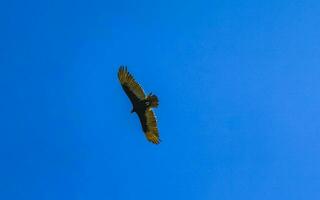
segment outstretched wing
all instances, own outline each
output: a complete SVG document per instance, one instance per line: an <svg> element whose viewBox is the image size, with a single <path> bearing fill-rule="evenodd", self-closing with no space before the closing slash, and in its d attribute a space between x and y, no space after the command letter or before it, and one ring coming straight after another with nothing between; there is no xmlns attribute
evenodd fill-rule
<svg viewBox="0 0 320 200"><path fill-rule="evenodd" d="M154 112L149 108L143 113L138 113L139 118L144 132L147 139L148 140L153 143L155 144L159 144L161 140L159 138L159 134L157 126L157 121Z"/></svg>
<svg viewBox="0 0 320 200"><path fill-rule="evenodd" d="M145 99L146 96L141 86L137 83L133 77L128 71L126 67L122 66L120 66L118 73L118 78L122 86L122 87L132 103L133 104L138 101L141 100Z"/></svg>

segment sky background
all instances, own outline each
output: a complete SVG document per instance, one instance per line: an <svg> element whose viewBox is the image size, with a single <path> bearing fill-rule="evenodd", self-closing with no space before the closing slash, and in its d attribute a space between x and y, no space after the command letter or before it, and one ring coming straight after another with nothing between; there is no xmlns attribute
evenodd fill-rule
<svg viewBox="0 0 320 200"><path fill-rule="evenodd" d="M0 189L0 199L60 200L142 200L149 199L158 200L171 199L232 200L237 199L258 200L316 200L320 199L320 92L320 1L283 0L257 1L251 0L153 1L63 0L47 1L37 0L31 1L13 0L0 3ZM130 114L131 104L119 84L116 71L121 64L127 65L129 70L147 91L157 94L161 104L156 111L162 142L159 146L147 142L142 132L137 116Z"/></svg>

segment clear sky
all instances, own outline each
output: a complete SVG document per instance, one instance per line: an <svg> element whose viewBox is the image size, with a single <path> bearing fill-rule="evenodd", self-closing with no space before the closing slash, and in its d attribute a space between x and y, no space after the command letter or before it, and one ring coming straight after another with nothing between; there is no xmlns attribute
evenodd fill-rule
<svg viewBox="0 0 320 200"><path fill-rule="evenodd" d="M0 199L7 200L23 199L38 200L157 200L174 199L227 200L243 199L248 200L320 200L320 89L320 1L281 0L259 1L250 0L234 1L227 0L153 1L64 0L46 1L9 0L0 2L0 157ZM127 65L129 70L147 91L155 93L160 98L160 106L156 110L162 142L157 146L147 142L142 132L137 116L130 114L131 106L117 79L117 71L120 64Z"/></svg>

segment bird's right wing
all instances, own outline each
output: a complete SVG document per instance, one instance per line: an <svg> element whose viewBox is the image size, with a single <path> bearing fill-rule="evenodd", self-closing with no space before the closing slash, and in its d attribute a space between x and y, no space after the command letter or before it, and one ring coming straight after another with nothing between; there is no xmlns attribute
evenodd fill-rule
<svg viewBox="0 0 320 200"><path fill-rule="evenodd" d="M137 83L133 77L128 71L126 67L122 66L120 66L118 73L118 78L125 92L131 101L132 103L145 99L146 96L141 86Z"/></svg>

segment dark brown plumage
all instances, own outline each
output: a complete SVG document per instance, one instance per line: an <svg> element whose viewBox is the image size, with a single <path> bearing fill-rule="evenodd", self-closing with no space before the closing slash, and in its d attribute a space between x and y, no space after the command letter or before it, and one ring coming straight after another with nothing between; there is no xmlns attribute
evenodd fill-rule
<svg viewBox="0 0 320 200"><path fill-rule="evenodd" d="M157 107L159 103L157 96L152 94L146 95L145 94L142 88L135 80L132 75L128 72L127 67L120 66L118 73L118 77L122 87L125 92L129 98L131 102L133 107L131 113L136 112L140 120L141 125L147 139L151 142L158 145L160 141L156 118L154 113L152 109Z"/></svg>

